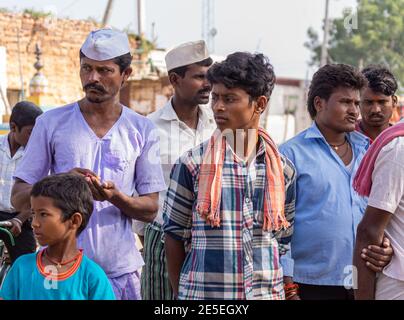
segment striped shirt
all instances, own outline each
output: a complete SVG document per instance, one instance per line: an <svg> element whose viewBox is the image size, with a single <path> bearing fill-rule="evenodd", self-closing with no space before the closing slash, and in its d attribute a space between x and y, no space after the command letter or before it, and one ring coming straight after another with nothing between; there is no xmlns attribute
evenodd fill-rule
<svg viewBox="0 0 404 320"><path fill-rule="evenodd" d="M0 211L8 212L11 213L15 211L10 202L11 197L11 193L14 182L13 177L15 171L18 164L21 160L24 152L24 147L21 146L14 155L12 158L9 144L8 139L8 135L3 135L5 136L0 136Z"/></svg>
<svg viewBox="0 0 404 320"><path fill-rule="evenodd" d="M280 263L280 255L287 251L292 236L295 207L295 170L293 164L282 156L282 161L284 168L286 200L285 207L286 218L291 224L289 228L276 233L263 231L263 196L266 179L265 150L265 142L260 137L260 146L254 161L249 165L237 157L227 144L223 169L221 205L221 227L212 229L198 214L195 209L198 192L198 177L200 165L207 142L203 143L182 156L172 170L170 183L163 209L164 220L163 231L173 238L186 243L187 253L180 275L179 292L178 299L203 299L284 299L282 267Z"/></svg>

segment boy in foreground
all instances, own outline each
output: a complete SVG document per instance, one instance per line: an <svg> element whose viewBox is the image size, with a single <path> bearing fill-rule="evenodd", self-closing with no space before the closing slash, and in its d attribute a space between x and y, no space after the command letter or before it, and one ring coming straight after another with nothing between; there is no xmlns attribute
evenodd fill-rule
<svg viewBox="0 0 404 320"><path fill-rule="evenodd" d="M32 225L36 239L41 246L45 248L36 253L24 255L18 259L8 273L0 293L0 298L8 300L114 300L115 296L111 285L104 271L94 262L84 255L82 249L77 247L77 237L86 226L93 210L93 198L89 187L84 178L74 174L61 174L53 176L48 176L34 185L31 192L31 204L33 215Z"/></svg>

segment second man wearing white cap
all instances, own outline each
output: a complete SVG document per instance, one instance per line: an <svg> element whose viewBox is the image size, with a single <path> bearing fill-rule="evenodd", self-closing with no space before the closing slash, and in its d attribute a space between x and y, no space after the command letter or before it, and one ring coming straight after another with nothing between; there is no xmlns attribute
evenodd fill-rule
<svg viewBox="0 0 404 320"><path fill-rule="evenodd" d="M209 102L211 87L206 78L206 73L213 62L209 55L204 41L197 41L185 43L169 51L166 56L166 63L170 81L174 89L174 95L163 108L148 116L154 123L159 130L160 142L160 154L165 180L168 184L170 178L170 173L173 165L182 154L210 137L216 127L213 114L209 107L203 105ZM162 191L159 198L159 211L156 219L145 227L144 234L144 254L145 264L142 274L142 299L147 300L167 300L174 299L167 271L164 246L164 234L162 230L163 219L162 215L165 191ZM138 233L143 234L141 226Z"/></svg>

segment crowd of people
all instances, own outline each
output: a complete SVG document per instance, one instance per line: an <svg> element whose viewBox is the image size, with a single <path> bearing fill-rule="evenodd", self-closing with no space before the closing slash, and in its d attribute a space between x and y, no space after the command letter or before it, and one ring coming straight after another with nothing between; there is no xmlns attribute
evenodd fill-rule
<svg viewBox="0 0 404 320"><path fill-rule="evenodd" d="M261 53L234 52L223 61L214 63L203 40L181 44L166 54L166 66L174 94L164 107L144 118L119 102L119 92L132 73L130 47L126 34L110 29L100 29L90 33L80 51L80 76L85 96L82 100L42 113L38 107L28 102L20 102L12 110L9 134L0 138L0 220L10 222L16 245L0 234L9 251L12 266L0 290L0 299L167 300L233 300L309 300L404 299L404 122L394 124L390 121L397 104L398 84L393 74L384 66L372 65L362 70L343 64L327 64L314 74L308 93L307 108L313 122L311 126L279 147L272 139L271 134L260 126L260 118L268 107L276 81L274 69L267 57ZM144 246L141 253L136 246L135 232Z"/></svg>

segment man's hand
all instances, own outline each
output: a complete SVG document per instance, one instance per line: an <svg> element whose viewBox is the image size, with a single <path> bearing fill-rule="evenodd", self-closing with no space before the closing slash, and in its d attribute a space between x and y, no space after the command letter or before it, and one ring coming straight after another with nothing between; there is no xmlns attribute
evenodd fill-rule
<svg viewBox="0 0 404 320"><path fill-rule="evenodd" d="M98 182L98 184L102 184L100 182L100 178L97 174L92 171L88 169L79 168L75 168L71 170L70 169L69 173L74 174L80 175L80 176L84 177L89 186L93 196L94 200L99 201L105 201L107 200L104 194L98 190L96 186L95 187L95 182Z"/></svg>
<svg viewBox="0 0 404 320"><path fill-rule="evenodd" d="M13 224L12 225L9 229L11 233L12 233L14 237L18 237L21 233L22 229L22 224L16 219L12 219L7 221Z"/></svg>
<svg viewBox="0 0 404 320"><path fill-rule="evenodd" d="M388 265L390 262L394 253L389 239L384 236L382 247L371 245L367 248L363 249L361 254L361 258L366 261L366 266L371 270L377 273L382 272L384 267Z"/></svg>
<svg viewBox="0 0 404 320"><path fill-rule="evenodd" d="M179 283L180 275L183 264L185 260L185 255L184 242L172 238L169 234L165 234L165 240L164 245L166 253L167 265L168 276L173 292L175 299L177 299L179 292Z"/></svg>
<svg viewBox="0 0 404 320"><path fill-rule="evenodd" d="M111 201L119 192L120 191L116 188L114 183L110 181L107 181L102 183L97 176L87 175L85 179L88 183L93 194L94 199L98 201Z"/></svg>
<svg viewBox="0 0 404 320"><path fill-rule="evenodd" d="M298 294L298 288L292 288L292 290L290 290L286 289L285 292L286 300L301 300ZM295 285L293 281L293 278L288 276L284 276L283 280L285 288L289 287L287 286Z"/></svg>
<svg viewBox="0 0 404 320"><path fill-rule="evenodd" d="M98 177L95 173L88 169L79 168L75 168L71 170L67 173L73 174L77 174L83 177L90 176Z"/></svg>

